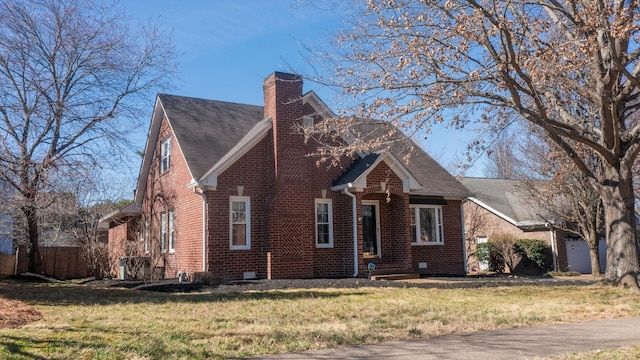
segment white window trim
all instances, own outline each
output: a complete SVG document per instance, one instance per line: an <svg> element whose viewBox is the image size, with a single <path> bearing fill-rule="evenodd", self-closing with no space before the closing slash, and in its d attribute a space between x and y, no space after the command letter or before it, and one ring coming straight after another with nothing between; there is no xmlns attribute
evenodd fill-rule
<svg viewBox="0 0 640 360"><path fill-rule="evenodd" d="M250 201L250 197L242 196L230 196L229 203L229 245L231 250L247 250L251 249L251 222ZM246 214L246 218L245 222L246 226L246 245L233 245L233 225L232 202L240 202L245 201Z"/></svg>
<svg viewBox="0 0 640 360"><path fill-rule="evenodd" d="M161 253L165 253L167 249L167 243L166 245L167 235L167 213L165 212L161 212L161 226L160 241Z"/></svg>
<svg viewBox="0 0 640 360"><path fill-rule="evenodd" d="M169 210L168 215L168 249L170 253L174 253L175 251L175 210L171 209L173 210Z"/></svg>
<svg viewBox="0 0 640 360"><path fill-rule="evenodd" d="M161 144L160 149L161 147L160 160L160 174L163 174L169 170L171 166L171 147L172 145L171 136L168 136L162 140L161 139ZM166 157L167 163L166 168L164 165L164 161ZM164 152L166 148L166 153Z"/></svg>
<svg viewBox="0 0 640 360"><path fill-rule="evenodd" d="M414 220L416 227L416 238L411 239L411 246L440 246L444 245L444 232L443 215L442 206L438 205L428 205L416 204L414 205L410 205L410 209L411 208L417 209L414 212ZM419 209L428 208L436 209L436 236L439 241L425 242L418 242L417 238L420 234L420 224Z"/></svg>
<svg viewBox="0 0 640 360"><path fill-rule="evenodd" d="M315 225L315 242L317 248L334 248L333 235L333 222L332 203L332 199L315 199L314 205ZM318 232L317 209L317 204L327 204L328 215L329 235L329 242L326 244L322 244L318 243Z"/></svg>

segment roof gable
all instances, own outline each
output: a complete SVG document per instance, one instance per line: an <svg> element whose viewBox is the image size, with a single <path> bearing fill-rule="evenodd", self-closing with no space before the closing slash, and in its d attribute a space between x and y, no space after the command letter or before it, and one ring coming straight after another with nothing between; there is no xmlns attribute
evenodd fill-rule
<svg viewBox="0 0 640 360"><path fill-rule="evenodd" d="M382 162L385 162L387 165L403 183L403 191L408 192L421 189L421 185L401 163L389 152L383 152L370 154L356 162L345 174L335 181L332 190L339 190L347 188L351 188L362 189L367 187L367 175Z"/></svg>
<svg viewBox="0 0 640 360"><path fill-rule="evenodd" d="M186 162L190 174L193 179L199 179L217 163L232 149L239 143L252 128L263 119L263 107L259 106L163 94L158 94L145 149L136 194L136 203L141 203L145 187L157 141L162 120L166 117L175 139L175 146L179 146Z"/></svg>
<svg viewBox="0 0 640 360"><path fill-rule="evenodd" d="M546 219L550 217L545 210L540 208L528 200L527 192L519 188L521 181L519 180L497 179L483 178L462 178L461 182L475 194L469 200L475 203L507 221L518 227L545 227Z"/></svg>

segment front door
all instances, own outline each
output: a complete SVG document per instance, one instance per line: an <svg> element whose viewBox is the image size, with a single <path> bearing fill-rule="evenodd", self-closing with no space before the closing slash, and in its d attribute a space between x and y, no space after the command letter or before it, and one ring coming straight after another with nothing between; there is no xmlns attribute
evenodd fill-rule
<svg viewBox="0 0 640 360"><path fill-rule="evenodd" d="M380 256L379 251L379 237L377 229L377 221L378 217L376 204L372 203L363 203L362 208L363 248L364 256Z"/></svg>

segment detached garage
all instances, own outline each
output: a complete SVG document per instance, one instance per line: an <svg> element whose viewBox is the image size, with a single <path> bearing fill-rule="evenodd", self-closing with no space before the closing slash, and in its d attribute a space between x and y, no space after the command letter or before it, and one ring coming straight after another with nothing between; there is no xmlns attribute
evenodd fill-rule
<svg viewBox="0 0 640 360"><path fill-rule="evenodd" d="M584 240L576 238L567 238L566 243L566 251L568 267L568 271L575 271L584 274L591 274L591 267L589 249L588 244ZM602 238L599 242L599 249L600 271L602 274L605 270L606 266L606 241Z"/></svg>

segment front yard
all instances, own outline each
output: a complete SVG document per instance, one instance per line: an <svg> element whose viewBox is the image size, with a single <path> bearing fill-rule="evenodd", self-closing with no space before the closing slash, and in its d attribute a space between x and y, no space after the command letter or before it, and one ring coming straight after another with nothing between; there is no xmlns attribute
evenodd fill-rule
<svg viewBox="0 0 640 360"><path fill-rule="evenodd" d="M28 283L0 280L0 299L25 302L42 313L42 319L21 327L0 329L0 358L15 359L186 359L244 357L270 353L288 352L350 344L358 344L414 337L425 337L450 333L640 315L640 295L625 290L593 285L550 286L546 285L494 286L459 288L369 287L370 282L363 280L351 287L343 287L337 280L334 287L323 283L322 288L285 288L270 290L249 290L241 286L221 292L213 288L187 293L170 293L66 284Z"/></svg>

